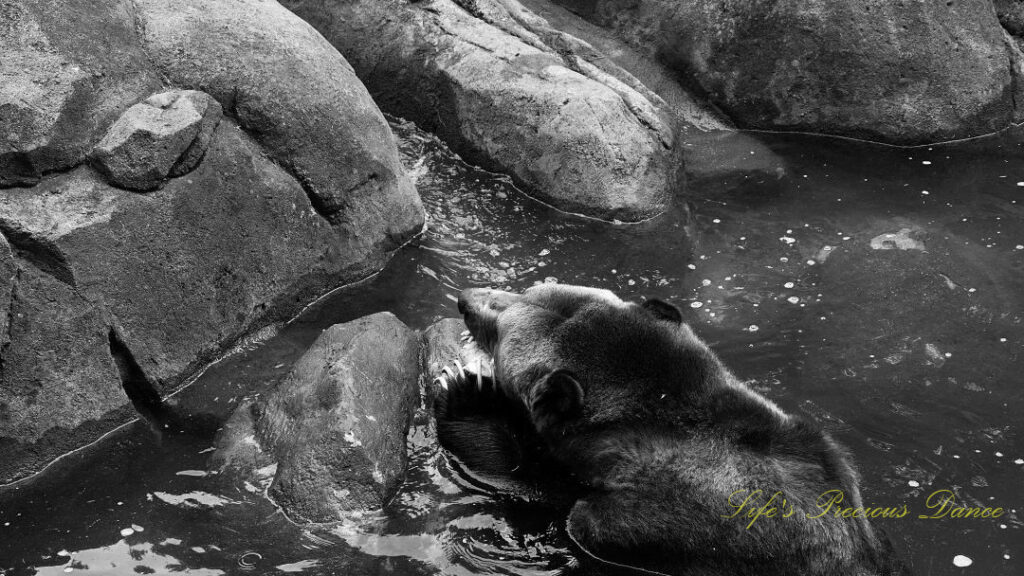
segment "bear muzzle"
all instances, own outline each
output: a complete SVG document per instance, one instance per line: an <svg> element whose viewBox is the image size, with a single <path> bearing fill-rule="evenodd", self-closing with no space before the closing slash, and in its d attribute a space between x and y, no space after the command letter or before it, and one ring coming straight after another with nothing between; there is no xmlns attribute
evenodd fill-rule
<svg viewBox="0 0 1024 576"><path fill-rule="evenodd" d="M473 337L481 347L489 353L493 353L493 348L497 340L498 317L505 309L523 297L514 293L482 288L470 288L461 292L458 301L458 310L462 314L467 327Z"/></svg>

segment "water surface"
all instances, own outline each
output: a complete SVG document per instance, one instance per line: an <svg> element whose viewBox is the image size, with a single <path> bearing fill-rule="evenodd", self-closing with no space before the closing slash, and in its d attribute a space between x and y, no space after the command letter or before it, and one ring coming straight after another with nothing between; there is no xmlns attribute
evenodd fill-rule
<svg viewBox="0 0 1024 576"><path fill-rule="evenodd" d="M640 226L613 226L561 214L519 194L506 179L464 165L437 141L408 125L396 124L407 167L415 174L429 214L430 230L370 282L334 293L271 338L218 364L176 398L179 409L193 415L185 434L154 430L139 422L80 455L72 456L35 482L0 496L0 574L290 573L387 574L546 574L572 560L557 512L544 504L491 494L460 475L428 436L423 415L410 435L411 469L400 494L372 526L296 527L259 494L223 485L207 468L214 429L240 399L276 384L324 327L386 309L417 329L455 313L454 296L466 286L486 286L519 290L538 282L555 281L611 288L625 298L658 297L674 302L738 375L787 410L820 423L850 448L863 476L864 500L870 505L909 505L911 516L879 523L917 574L1013 575L1022 573L1024 453L1020 430L1024 400L1024 327L1024 136L1012 133L975 142L908 150L820 138L775 135L693 136L690 187L671 212ZM918 519L928 493L952 489L963 504L1006 508L1001 519ZM969 567L953 566L958 554L972 559Z"/></svg>

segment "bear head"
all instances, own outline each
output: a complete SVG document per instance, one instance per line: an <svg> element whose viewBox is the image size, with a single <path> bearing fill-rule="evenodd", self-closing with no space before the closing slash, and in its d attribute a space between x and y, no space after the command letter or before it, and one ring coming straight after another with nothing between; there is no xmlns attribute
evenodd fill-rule
<svg viewBox="0 0 1024 576"><path fill-rule="evenodd" d="M493 375L504 392L525 402L539 433L560 436L597 427L679 426L699 397L728 375L716 356L692 331L677 308L660 300L648 300L640 304L625 302L608 290L557 284L540 284L519 294L487 289L468 289L461 293L458 306L475 341L493 360Z"/></svg>

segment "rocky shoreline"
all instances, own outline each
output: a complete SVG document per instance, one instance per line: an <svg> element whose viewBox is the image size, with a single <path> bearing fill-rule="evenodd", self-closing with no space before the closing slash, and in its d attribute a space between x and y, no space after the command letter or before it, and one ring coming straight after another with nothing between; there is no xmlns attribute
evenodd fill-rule
<svg viewBox="0 0 1024 576"><path fill-rule="evenodd" d="M560 209L600 219L633 222L655 217L685 193L686 182L747 169L772 179L787 169L765 152L752 169L720 132L738 128L815 132L906 145L977 136L1024 120L1022 18L1018 4L1006 0L904 5L867 0L841 4L794 0L764 6L733 1L509 0L287 0L69 1L55 4L31 0L0 4L0 124L5 129L0 156L0 337L0 485L25 478L69 450L88 444L133 417L139 404L157 403L241 339L290 318L319 295L372 274L424 227L423 207L381 110L414 121L473 163L507 174L528 194Z"/></svg>

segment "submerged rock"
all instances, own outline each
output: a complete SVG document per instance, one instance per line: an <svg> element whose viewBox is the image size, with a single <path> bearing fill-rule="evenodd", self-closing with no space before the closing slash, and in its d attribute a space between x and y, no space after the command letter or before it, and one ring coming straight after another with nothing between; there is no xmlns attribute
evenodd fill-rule
<svg viewBox="0 0 1024 576"><path fill-rule="evenodd" d="M676 186L682 158L664 102L581 40L555 30L513 0L480 0L460 3L449 0L413 3L402 0L369 0L349 2L286 0L284 4L321 31L351 62L382 108L435 132L450 146L473 163L510 174L527 192L559 208L602 218L635 221L663 212Z"/></svg>
<svg viewBox="0 0 1024 576"><path fill-rule="evenodd" d="M379 313L327 329L296 364L286 379L259 401L241 405L219 438L213 463L233 478L259 483L262 476L274 471L268 493L292 519L308 522L327 522L356 517L383 506L394 494L404 474L407 461L405 439L418 398L419 336L390 313Z"/></svg>
<svg viewBox="0 0 1024 576"><path fill-rule="evenodd" d="M914 228L901 228L899 231L886 233L873 237L870 241L870 247L875 250L912 250L925 251L925 244L917 238L924 234L920 228Z"/></svg>
<svg viewBox="0 0 1024 576"><path fill-rule="evenodd" d="M111 127L93 151L93 158L98 169L110 178L111 182L120 187L143 191L157 189L168 176L179 176L193 170L205 153L213 132L222 117L220 104L204 92L188 90L172 90L152 96L128 109Z"/></svg>
<svg viewBox="0 0 1024 576"><path fill-rule="evenodd" d="M818 132L902 144L930 142L980 135L1003 128L1019 119L1021 53L1003 32L989 0L960 0L956 2L921 2L790 0L771 2L735 2L724 0L555 0L592 21L614 29L625 39L676 70L682 82L695 86L742 127Z"/></svg>

